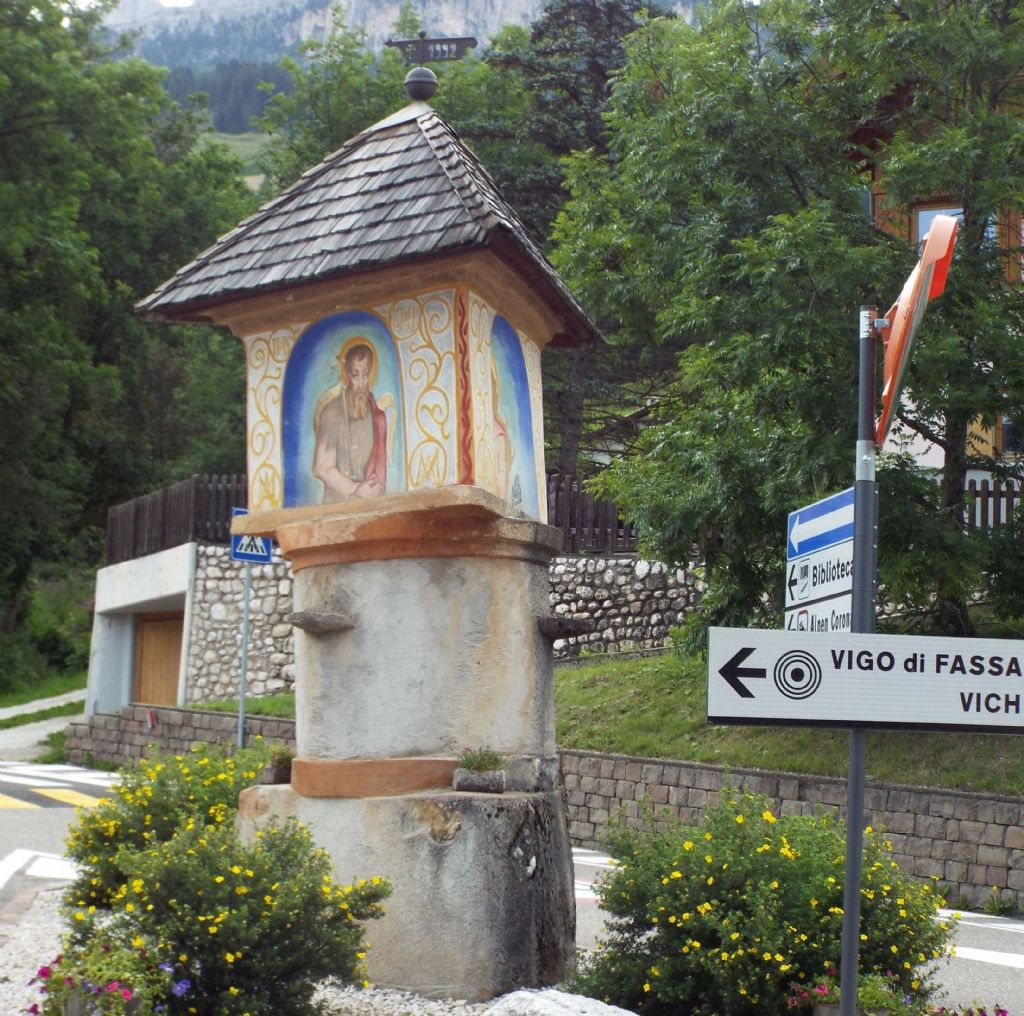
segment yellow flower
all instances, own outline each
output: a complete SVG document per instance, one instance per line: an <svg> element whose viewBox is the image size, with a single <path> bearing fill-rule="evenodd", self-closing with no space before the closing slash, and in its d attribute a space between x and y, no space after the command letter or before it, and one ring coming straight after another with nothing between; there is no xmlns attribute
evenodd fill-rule
<svg viewBox="0 0 1024 1016"><path fill-rule="evenodd" d="M651 988L650 983L646 982L645 982L643 986L644 993L645 992L650 992Z"/></svg>
<svg viewBox="0 0 1024 1016"><path fill-rule="evenodd" d="M767 810L762 814L762 819L766 822L770 824L775 824L777 820L773 813Z"/></svg>
<svg viewBox="0 0 1024 1016"><path fill-rule="evenodd" d="M742 814L738 814L735 818L735 820L738 825L743 825L745 818Z"/></svg>
<svg viewBox="0 0 1024 1016"><path fill-rule="evenodd" d="M235 955L231 952L226 952L224 956L226 963L232 964L235 960Z"/></svg>
<svg viewBox="0 0 1024 1016"><path fill-rule="evenodd" d="M689 840L686 840L683 845L684 851L691 851L694 846L693 842Z"/></svg>

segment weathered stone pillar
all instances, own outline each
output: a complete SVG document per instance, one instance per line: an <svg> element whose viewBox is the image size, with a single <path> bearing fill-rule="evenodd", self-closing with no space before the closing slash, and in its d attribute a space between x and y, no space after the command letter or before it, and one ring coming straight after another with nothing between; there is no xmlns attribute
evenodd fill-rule
<svg viewBox="0 0 1024 1016"><path fill-rule="evenodd" d="M242 794L241 826L251 832L274 817L296 816L313 827L343 880L379 873L395 886L385 919L370 931L369 970L374 982L431 996L481 1000L521 987L556 983L569 972L574 949L575 917L571 855L555 755L550 637L539 630L549 613L547 567L559 544L559 532L526 517L508 517L508 504L478 488L454 487L327 507L321 517L288 519L287 510L269 519L295 574L297 754L289 787L256 787ZM461 751L483 747L499 751L506 760L505 794L455 793L449 785Z"/></svg>

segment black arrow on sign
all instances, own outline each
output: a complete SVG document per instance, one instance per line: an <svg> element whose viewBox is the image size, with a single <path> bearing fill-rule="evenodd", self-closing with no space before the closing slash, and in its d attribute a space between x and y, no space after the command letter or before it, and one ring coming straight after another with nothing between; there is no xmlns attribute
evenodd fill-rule
<svg viewBox="0 0 1024 1016"><path fill-rule="evenodd" d="M753 698L754 694L742 683L741 678L752 679L763 679L767 676L764 668L758 668L742 667L741 664L754 652L754 648L742 648L725 664L719 670L720 674L740 697Z"/></svg>
<svg viewBox="0 0 1024 1016"><path fill-rule="evenodd" d="M791 600L794 596L794 588L798 583L796 576L796 565L794 564L791 570L790 576L787 583Z"/></svg>

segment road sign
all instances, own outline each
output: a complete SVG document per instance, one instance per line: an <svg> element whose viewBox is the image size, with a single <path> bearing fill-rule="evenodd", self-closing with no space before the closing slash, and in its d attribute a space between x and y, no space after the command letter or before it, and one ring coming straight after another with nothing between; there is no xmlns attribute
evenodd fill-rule
<svg viewBox="0 0 1024 1016"><path fill-rule="evenodd" d="M789 514L787 529L787 560L792 560L854 538L854 489L852 487Z"/></svg>
<svg viewBox="0 0 1024 1016"><path fill-rule="evenodd" d="M712 628L709 636L708 722L750 724L901 728L961 731L1024 732L1024 640L1004 640L853 634L823 634L747 629Z"/></svg>
<svg viewBox="0 0 1024 1016"><path fill-rule="evenodd" d="M924 242L920 259L908 278L897 301L885 315L890 325L881 329L885 350L882 401L882 410L876 427L875 442L880 448L884 442L892 423L906 371L912 354L914 340L928 301L943 294L956 239L959 222L953 216L936 215Z"/></svg>
<svg viewBox="0 0 1024 1016"><path fill-rule="evenodd" d="M852 591L817 602L794 606L785 611L785 631L828 633L847 632L852 631Z"/></svg>
<svg viewBox="0 0 1024 1016"><path fill-rule="evenodd" d="M787 558L785 630L826 633L851 630L853 571L854 488L850 488L789 514L787 530Z"/></svg>
<svg viewBox="0 0 1024 1016"><path fill-rule="evenodd" d="M230 555L232 560L253 563L271 563L273 556L273 540L269 537L232 533L231 538ZM247 508L232 508L232 518L249 514Z"/></svg>

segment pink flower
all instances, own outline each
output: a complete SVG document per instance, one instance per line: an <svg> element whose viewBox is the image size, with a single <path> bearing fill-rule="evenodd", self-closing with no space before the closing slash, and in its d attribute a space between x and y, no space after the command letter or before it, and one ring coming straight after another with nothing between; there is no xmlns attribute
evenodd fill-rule
<svg viewBox="0 0 1024 1016"><path fill-rule="evenodd" d="M819 995L826 995L828 992L828 987L825 985L819 985L813 990Z"/></svg>
<svg viewBox="0 0 1024 1016"><path fill-rule="evenodd" d="M131 1000L132 996L132 992L127 988L122 988L120 993L123 998L127 1001Z"/></svg>
<svg viewBox="0 0 1024 1016"><path fill-rule="evenodd" d="M25 1011L32 1016L36 1016L41 1012L37 1003L34 1003Z"/></svg>
<svg viewBox="0 0 1024 1016"><path fill-rule="evenodd" d="M36 976L41 979L49 979L52 975L52 968L48 965L44 965L39 968Z"/></svg>
<svg viewBox="0 0 1024 1016"><path fill-rule="evenodd" d="M120 982L115 980L109 983L106 990L110 993L114 993L118 990L120 986Z"/></svg>

